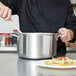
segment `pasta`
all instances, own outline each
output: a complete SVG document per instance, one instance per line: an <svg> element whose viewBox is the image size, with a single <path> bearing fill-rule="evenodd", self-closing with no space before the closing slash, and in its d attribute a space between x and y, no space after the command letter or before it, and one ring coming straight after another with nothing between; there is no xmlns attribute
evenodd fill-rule
<svg viewBox="0 0 76 76"><path fill-rule="evenodd" d="M44 64L48 65L52 65L63 66L73 66L74 65L75 66L76 65L76 61L68 58L66 57L56 57L58 58L54 58L50 60L46 60L45 59Z"/></svg>

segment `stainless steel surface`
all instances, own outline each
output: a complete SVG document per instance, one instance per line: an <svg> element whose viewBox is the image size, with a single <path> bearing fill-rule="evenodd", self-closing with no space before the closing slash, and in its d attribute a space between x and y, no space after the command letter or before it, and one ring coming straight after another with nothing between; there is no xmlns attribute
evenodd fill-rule
<svg viewBox="0 0 76 76"><path fill-rule="evenodd" d="M51 58L51 57L55 56L56 52L57 42L56 38L57 40L57 38L55 33L20 33L19 38L18 48L19 52L19 56L23 58L37 59L47 58Z"/></svg>
<svg viewBox="0 0 76 76"><path fill-rule="evenodd" d="M19 72L18 76L61 76L59 75L64 76L76 76L76 69L60 69L52 68L48 68L40 67L37 65L38 61L32 61L34 60L30 61L31 60L25 60L19 59L19 60L18 64L19 62L18 66L19 66L18 72Z"/></svg>
<svg viewBox="0 0 76 76"><path fill-rule="evenodd" d="M75 51L76 53L76 47L67 47L66 50L69 51Z"/></svg>
<svg viewBox="0 0 76 76"><path fill-rule="evenodd" d="M61 76L59 75L64 76L76 76L76 69L58 69L46 68L38 67L37 63L38 63L39 60L33 60L19 59L17 54L13 53L0 53L0 76ZM74 58L76 59L76 55ZM69 54L70 56L72 55L70 54Z"/></svg>

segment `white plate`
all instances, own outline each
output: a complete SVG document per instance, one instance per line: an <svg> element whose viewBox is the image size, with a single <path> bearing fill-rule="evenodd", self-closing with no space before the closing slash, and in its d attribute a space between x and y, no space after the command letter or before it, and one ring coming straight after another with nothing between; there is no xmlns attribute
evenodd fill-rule
<svg viewBox="0 0 76 76"><path fill-rule="evenodd" d="M63 66L51 65L44 64L44 60L40 61L39 61L37 65L41 67L50 68L54 68L65 69L63 68L67 69L72 68L76 68L76 65L70 66ZM75 59L75 61L76 61L76 60Z"/></svg>

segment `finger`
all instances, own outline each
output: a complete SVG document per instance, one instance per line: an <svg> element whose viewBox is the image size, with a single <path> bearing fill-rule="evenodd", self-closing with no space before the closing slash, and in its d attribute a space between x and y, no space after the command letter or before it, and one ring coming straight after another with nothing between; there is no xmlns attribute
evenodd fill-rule
<svg viewBox="0 0 76 76"><path fill-rule="evenodd" d="M65 31L65 28L60 28L58 32L60 35L63 35Z"/></svg>
<svg viewBox="0 0 76 76"><path fill-rule="evenodd" d="M11 15L12 13L10 9L8 12L7 18L6 16L5 20L7 21L11 19Z"/></svg>
<svg viewBox="0 0 76 76"><path fill-rule="evenodd" d="M60 39L64 42L66 42L72 40L72 38L70 34L69 36L63 37Z"/></svg>
<svg viewBox="0 0 76 76"><path fill-rule="evenodd" d="M0 17L2 17L4 11L4 7L3 9L0 9Z"/></svg>
<svg viewBox="0 0 76 76"><path fill-rule="evenodd" d="M66 42L70 40L70 39L65 38L61 38L62 42Z"/></svg>
<svg viewBox="0 0 76 76"><path fill-rule="evenodd" d="M6 18L8 14L9 8L7 7L6 6L2 15L2 18Z"/></svg>
<svg viewBox="0 0 76 76"><path fill-rule="evenodd" d="M64 34L65 35L61 35L61 37L60 37L63 42L69 41L70 39L70 35Z"/></svg>
<svg viewBox="0 0 76 76"><path fill-rule="evenodd" d="M60 39L61 37L63 39L68 37L67 33L62 34L64 35L60 35Z"/></svg>
<svg viewBox="0 0 76 76"><path fill-rule="evenodd" d="M69 30L68 32L68 36L67 36L71 41L74 37L74 33L73 32Z"/></svg>

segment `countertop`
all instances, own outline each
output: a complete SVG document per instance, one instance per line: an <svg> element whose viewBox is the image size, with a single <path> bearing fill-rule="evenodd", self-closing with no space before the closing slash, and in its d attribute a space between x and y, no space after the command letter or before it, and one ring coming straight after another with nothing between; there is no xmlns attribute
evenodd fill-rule
<svg viewBox="0 0 76 76"><path fill-rule="evenodd" d="M64 76L76 76L76 69L75 68L69 69L60 69L56 68L58 69L54 68L48 68L40 67L36 64L41 60L28 60L19 58L17 53L0 53L0 76L61 76L59 75Z"/></svg>

